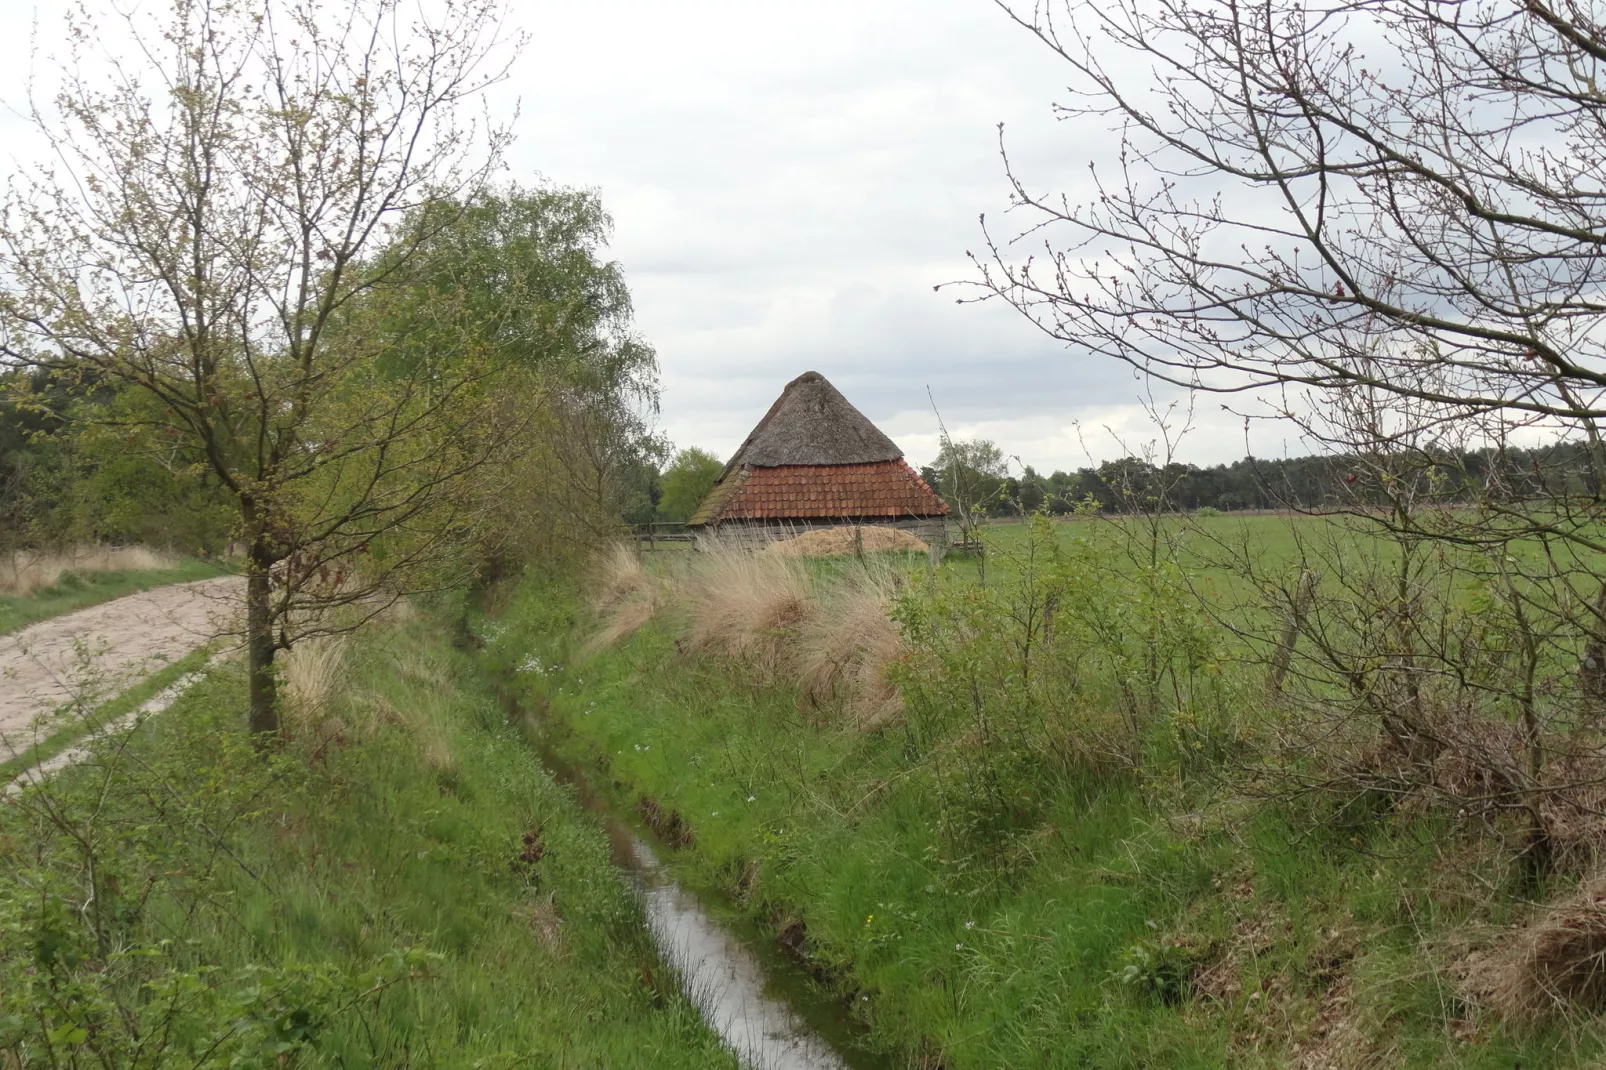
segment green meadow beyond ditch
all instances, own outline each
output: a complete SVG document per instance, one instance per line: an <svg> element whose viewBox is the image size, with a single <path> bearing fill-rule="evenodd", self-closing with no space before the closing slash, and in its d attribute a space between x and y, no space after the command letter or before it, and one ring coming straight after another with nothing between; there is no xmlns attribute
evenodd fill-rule
<svg viewBox="0 0 1606 1070"><path fill-rule="evenodd" d="M1416 559L1332 521L1258 518L1246 525L1033 523L992 530L986 560L953 556L935 568L920 554L808 560L763 553L618 553L583 584L533 576L491 592L473 623L485 661L537 723L548 760L592 786L593 803L652 831L660 867L728 924L789 961L811 1001L846 1021L834 1040L847 1058L918 1068L1105 1067L1594 1066L1606 1055L1588 963L1606 947L1606 925L1593 920L1586 832L1551 831L1558 851L1542 873L1523 861L1524 816L1451 799L1457 760L1359 781L1345 762L1387 764L1362 730L1325 749L1302 734L1310 718L1358 701L1329 677L1273 593L1310 583L1329 632L1361 640L1365 615L1339 623L1337 594ZM1445 621L1488 611L1468 573L1420 581L1442 592ZM1315 547L1342 564L1304 581Z"/></svg>

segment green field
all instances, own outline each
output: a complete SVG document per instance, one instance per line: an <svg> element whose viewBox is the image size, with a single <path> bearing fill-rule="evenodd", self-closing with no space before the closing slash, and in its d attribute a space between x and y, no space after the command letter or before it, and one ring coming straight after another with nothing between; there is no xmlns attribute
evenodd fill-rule
<svg viewBox="0 0 1606 1070"><path fill-rule="evenodd" d="M1590 1017L1512 1024L1469 998L1462 982L1469 950L1500 945L1537 900L1568 893L1577 871L1527 886L1500 826L1462 826L1431 809L1358 811L1310 791L1260 799L1247 792L1260 731L1281 716L1263 695L1263 666L1239 661L1243 647L1218 625L1224 612L1255 613L1251 586L1212 561L1219 546L1246 546L1266 571L1298 569L1301 544L1323 539L1364 556L1375 551L1329 519L1221 518L1210 520L1211 533L1161 563L1164 585L1122 566L1130 532L1097 521L1056 524L1053 534L1094 624L1126 627L1027 688L1008 663L1032 564L1024 525L992 525L987 565L952 555L932 581L917 558L901 564L924 608L899 610L905 628L927 629L950 645L904 671L905 715L868 731L758 662L694 650L684 611L669 607L621 644L586 658L577 653L596 621L578 597L530 579L487 630L492 658L549 707L554 745L630 808L642 797L681 816L694 835L672 864L685 882L727 899L808 961L822 983L867 1030L865 1044L905 1066L982 1067L1593 1066L1606 1052ZM1160 667L1159 708L1128 754L1108 753L1143 667L1139 640L1170 644L1166 659L1198 658L1190 670ZM814 566L816 580L854 568L840 561Z"/></svg>

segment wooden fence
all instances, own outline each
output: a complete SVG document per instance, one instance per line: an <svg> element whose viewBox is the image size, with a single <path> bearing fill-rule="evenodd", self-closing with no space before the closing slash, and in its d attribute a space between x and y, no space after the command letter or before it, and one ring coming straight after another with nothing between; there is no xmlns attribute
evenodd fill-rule
<svg viewBox="0 0 1606 1070"><path fill-rule="evenodd" d="M644 551L673 548L676 544L689 544L695 542L695 536L684 523L655 522L633 525L631 531L632 537Z"/></svg>

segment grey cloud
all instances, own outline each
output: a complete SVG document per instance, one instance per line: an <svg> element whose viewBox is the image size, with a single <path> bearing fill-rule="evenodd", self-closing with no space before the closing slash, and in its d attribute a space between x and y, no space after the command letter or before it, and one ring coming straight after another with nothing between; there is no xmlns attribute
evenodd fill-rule
<svg viewBox="0 0 1606 1070"><path fill-rule="evenodd" d="M613 249L633 287L640 331L659 350L663 374L662 426L678 442L729 454L788 380L809 367L823 372L917 459L936 442L928 385L952 430L977 429L1042 468L1087 463L1069 428L1077 420L1126 419L1142 387L1125 367L1069 351L999 305L958 305L931 286L972 275L964 251L981 246L980 212L1012 234L995 124L1009 123L1010 144L1034 190L1088 194L1087 162L1113 152L1116 135L1088 137L1056 122L1049 104L1064 94L1059 61L983 0L827 0L807 5L752 4L746 0L603 0L588 4L518 3L514 15L535 35L493 104L505 114L521 106L509 177L597 187L617 222ZM29 11L0 11L0 39L26 40ZM0 97L16 98L24 62L0 74ZM1236 456L1218 434L1207 459ZM49 0L40 25L50 31L57 0Z"/></svg>

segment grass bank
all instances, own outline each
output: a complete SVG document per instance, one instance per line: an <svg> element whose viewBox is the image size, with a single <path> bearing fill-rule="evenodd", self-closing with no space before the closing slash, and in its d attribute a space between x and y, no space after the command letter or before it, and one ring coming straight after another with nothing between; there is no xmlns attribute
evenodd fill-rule
<svg viewBox="0 0 1606 1070"><path fill-rule="evenodd" d="M450 646L452 614L428 614L367 631L324 665L339 680L316 709L296 709L297 736L281 754L258 754L244 739L243 683L236 668L217 670L124 740L99 746L96 759L0 808L0 1065L584 1067L718 1067L734 1065L666 975L640 928L637 905L617 879L596 822L541 771L470 659Z"/></svg>
<svg viewBox="0 0 1606 1070"><path fill-rule="evenodd" d="M1467 997L1463 981L1470 952L1502 943L1548 889L1517 888L1509 858L1433 818L1322 820L1297 800L1250 802L1204 772L1193 748L1221 743L1195 722L1167 721L1143 763L1099 760L1072 747L1012 746L1007 718L985 723L956 713L992 685L987 663L961 663L976 688L931 694L951 708L864 721L772 668L797 633L773 623L742 655L699 647L697 627L661 610L611 647L589 642L598 624L572 594L529 582L484 629L491 654L548 706L558 748L615 789L618 805L655 815L681 845L672 863L682 881L725 894L810 966L868 1028L867 1043L910 1066L964 1070L995 1067L1590 1066L1606 1052L1592 1016L1527 1024L1498 1018ZM1032 711L1059 738L1104 719L1113 701L1084 662L1082 685L1066 684L1064 709ZM1199 684L1230 706L1237 692ZM947 596L967 606L979 596L958 592Z"/></svg>
<svg viewBox="0 0 1606 1070"><path fill-rule="evenodd" d="M103 571L87 570L68 570L61 573L50 585L37 588L26 594L0 594L0 635L18 631L28 625L131 594L168 584L206 579L225 574L225 570L214 564L198 560L190 560L170 567Z"/></svg>

